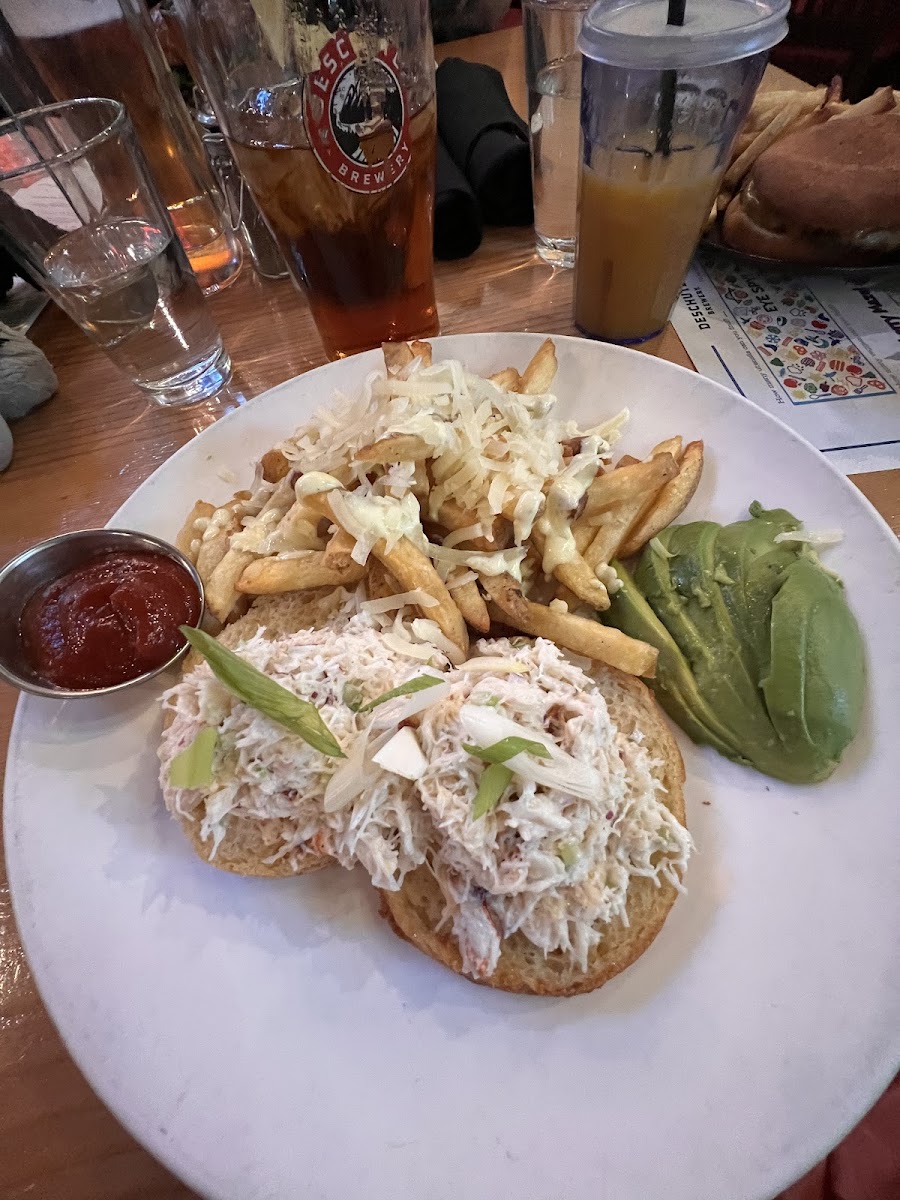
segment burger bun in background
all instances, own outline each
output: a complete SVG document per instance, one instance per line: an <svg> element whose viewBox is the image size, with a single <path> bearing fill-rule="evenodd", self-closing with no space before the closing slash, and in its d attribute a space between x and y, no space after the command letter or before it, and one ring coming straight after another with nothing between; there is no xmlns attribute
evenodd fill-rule
<svg viewBox="0 0 900 1200"><path fill-rule="evenodd" d="M852 115L849 109L846 114L785 135L762 153L748 173L742 187L726 209L722 225L722 240L730 247L749 254L796 263L829 266L865 266L900 256L900 110Z"/></svg>

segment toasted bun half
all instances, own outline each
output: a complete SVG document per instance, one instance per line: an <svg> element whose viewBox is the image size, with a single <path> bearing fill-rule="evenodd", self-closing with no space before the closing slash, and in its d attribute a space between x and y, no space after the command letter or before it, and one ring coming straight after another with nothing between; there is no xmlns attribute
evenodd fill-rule
<svg viewBox="0 0 900 1200"><path fill-rule="evenodd" d="M722 224L722 239L728 246L746 253L792 263L850 267L874 264L897 255L900 245L900 113L889 112L849 119L834 119L785 136L762 153L750 171L740 192L727 207Z"/></svg>
<svg viewBox="0 0 900 1200"><path fill-rule="evenodd" d="M761 154L749 173L759 201L780 216L806 227L850 235L860 230L883 230L900 228L900 116L892 112L847 119L835 119L786 135Z"/></svg>
<svg viewBox="0 0 900 1200"><path fill-rule="evenodd" d="M271 863L266 862L283 844L281 833L290 823L283 818L260 818L233 812L225 820L225 833L212 859L213 842L200 837L200 822L184 817L176 817L197 855L219 869L245 876L273 878L302 875L331 865L334 859L303 846ZM234 649L264 626L266 637L273 638L322 624L333 604L333 588L326 591L297 592L257 600L246 614L224 628L217 639L230 649ZM182 674L186 675L203 660L192 650L183 661ZM166 725L171 719L170 711L164 711L163 720Z"/></svg>
<svg viewBox="0 0 900 1200"><path fill-rule="evenodd" d="M496 969L491 977L476 981L494 988L515 993L562 997L593 991L627 968L647 950L663 926L678 894L670 882L635 877L630 882L627 895L628 927L621 923L610 925L589 959L586 973L566 954L558 950L546 955L518 932L504 942ZM664 801L681 824L686 824L683 790L684 768L681 754L659 706L643 682L610 668L594 671L616 725L623 731L642 730L652 758L659 763L655 773L666 788ZM462 975L462 959L451 929L436 930L443 914L444 902L437 883L427 867L421 867L407 877L399 892L381 892L381 911L396 933L432 958Z"/></svg>

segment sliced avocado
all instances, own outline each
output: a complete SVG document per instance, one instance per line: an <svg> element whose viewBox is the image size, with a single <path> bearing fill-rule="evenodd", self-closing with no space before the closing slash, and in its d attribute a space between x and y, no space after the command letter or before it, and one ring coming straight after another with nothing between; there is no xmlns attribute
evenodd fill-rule
<svg viewBox="0 0 900 1200"><path fill-rule="evenodd" d="M770 629L771 652L769 673L760 681L768 713L791 761L792 770L808 781L822 780L831 774L860 725L865 683L864 647L857 623L844 598L842 587L817 564L800 557L786 570L783 582L772 603Z"/></svg>
<svg viewBox="0 0 900 1200"><path fill-rule="evenodd" d="M656 677L648 681L667 714L697 743L709 744L725 756L744 763L748 761L699 692L688 662L669 633L641 594L627 570L620 562L613 562L622 586L613 598L610 609L604 614L604 621L630 635L657 647L659 651Z"/></svg>
<svg viewBox="0 0 900 1200"><path fill-rule="evenodd" d="M712 522L696 522L668 529L659 536L674 558L643 555L634 580L689 662L698 691L716 715L720 725L729 731L728 742L745 749L742 756L756 761L780 750L778 739L765 708L750 655L721 593L722 586L715 579L715 543L721 527Z"/></svg>
<svg viewBox="0 0 900 1200"><path fill-rule="evenodd" d="M799 528L800 522L784 509L765 510L756 503L750 506L751 519L722 527L716 539L715 557L718 571L729 579L721 579L721 594L744 646L748 662L756 679L767 671L769 655L769 615L772 601L783 581L785 572L798 556L801 546L797 543L775 543L776 535Z"/></svg>

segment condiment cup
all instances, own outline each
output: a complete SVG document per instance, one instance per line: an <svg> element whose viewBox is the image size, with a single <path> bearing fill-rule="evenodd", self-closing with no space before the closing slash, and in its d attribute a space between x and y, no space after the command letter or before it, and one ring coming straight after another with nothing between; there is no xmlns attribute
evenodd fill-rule
<svg viewBox="0 0 900 1200"><path fill-rule="evenodd" d="M187 643L162 664L131 679L111 685L90 689L69 689L52 684L37 676L26 662L21 641L20 620L27 601L38 590L99 555L112 552L137 552L161 554L181 566L194 582L200 602L197 626L202 623L205 607L203 584L192 562L174 546L155 536L125 529L97 529L76 531L55 536L26 549L0 569L0 678L25 692L60 699L70 699L111 694L142 683L166 670L181 659L188 649Z"/></svg>

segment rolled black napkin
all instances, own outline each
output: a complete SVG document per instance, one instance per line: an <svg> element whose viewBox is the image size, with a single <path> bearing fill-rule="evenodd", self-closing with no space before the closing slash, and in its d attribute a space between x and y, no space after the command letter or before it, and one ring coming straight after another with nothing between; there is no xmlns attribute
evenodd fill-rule
<svg viewBox="0 0 900 1200"><path fill-rule="evenodd" d="M527 127L511 106L501 74L485 64L472 64L456 58L448 58L437 69L437 112L439 132L451 157L469 181L476 196L485 222L498 225L528 225L534 221L529 146Z"/></svg>
<svg viewBox="0 0 900 1200"><path fill-rule="evenodd" d="M16 264L12 258L4 248L0 245L0 302L11 291L18 268Z"/></svg>
<svg viewBox="0 0 900 1200"><path fill-rule="evenodd" d="M434 252L437 259L448 260L462 258L474 252L482 241L482 222L476 197L468 182L451 157L439 135L437 145L434 243Z"/></svg>

